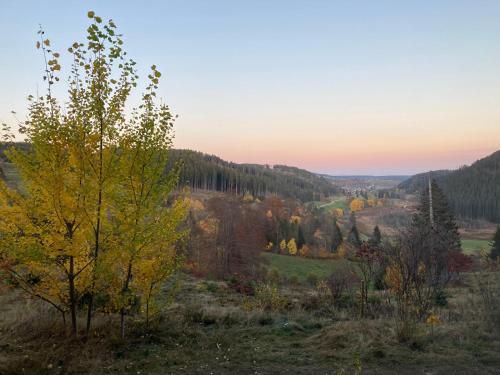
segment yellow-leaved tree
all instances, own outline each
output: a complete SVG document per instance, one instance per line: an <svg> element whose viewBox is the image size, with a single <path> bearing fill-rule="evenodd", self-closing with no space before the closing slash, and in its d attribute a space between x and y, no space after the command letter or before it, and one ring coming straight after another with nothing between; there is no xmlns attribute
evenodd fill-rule
<svg viewBox="0 0 500 375"><path fill-rule="evenodd" d="M294 238L293 238L288 242L287 246L288 252L291 255L296 255L297 253L297 247L296 242Z"/></svg>
<svg viewBox="0 0 500 375"><path fill-rule="evenodd" d="M120 312L124 335L123 317L133 304L139 304L149 318L159 286L174 272L180 261L175 245L185 234L179 229L186 212L185 200L172 198L171 194L177 182L177 170L165 174L168 150L171 146L173 118L168 106L155 104L157 86L161 73L152 65L148 86L139 107L126 117L125 107L131 91L137 84L135 62L126 58L121 37L111 19L106 23L92 12L87 14L92 21L87 31L87 43L74 43L69 49L73 63L69 80L68 98L64 109L54 96L52 87L58 81L59 57L41 31L37 47L42 49L46 63L44 79L48 82L47 95L30 99L29 114L21 128L30 146L28 152L10 148L7 154L19 171L23 188L17 191L0 182L0 260L5 271L26 292L51 304L60 312L64 320L67 313L71 314L71 333L77 334L77 310L83 306L87 309L86 334L90 330L92 318L96 311Z"/></svg>
<svg viewBox="0 0 500 375"><path fill-rule="evenodd" d="M363 209L365 206L365 202L363 199L359 198L355 198L351 201L350 206L350 210L353 212L359 211Z"/></svg>
<svg viewBox="0 0 500 375"><path fill-rule="evenodd" d="M287 249L287 244L285 239L284 239L279 243L279 247L282 253L283 252Z"/></svg>

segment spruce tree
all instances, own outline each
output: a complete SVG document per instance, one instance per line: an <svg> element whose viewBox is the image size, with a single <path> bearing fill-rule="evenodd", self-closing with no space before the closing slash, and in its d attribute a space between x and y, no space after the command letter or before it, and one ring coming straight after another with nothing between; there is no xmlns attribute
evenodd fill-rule
<svg viewBox="0 0 500 375"><path fill-rule="evenodd" d="M361 246L361 241L358 229L357 228L355 213L351 212L350 220L351 224L351 228L349 233L348 236L347 241L354 246L357 247Z"/></svg>
<svg viewBox="0 0 500 375"><path fill-rule="evenodd" d="M343 237L336 218L334 218L333 224L332 243L331 250L332 252L337 251L338 247L342 244L343 240Z"/></svg>
<svg viewBox="0 0 500 375"><path fill-rule="evenodd" d="M416 213L413 217L412 224L408 231L408 244L417 262L422 262L425 266L429 277L432 282L441 282L446 273L446 268L447 260L451 252L457 252L461 251L461 243L457 225L455 221L454 217L449 208L445 197L442 191L433 180L422 194L419 206Z"/></svg>
<svg viewBox="0 0 500 375"><path fill-rule="evenodd" d="M500 258L500 226L498 226L495 234L491 243L492 247L490 254L491 259L496 260Z"/></svg>
<svg viewBox="0 0 500 375"><path fill-rule="evenodd" d="M377 224L374 228L373 233L370 239L369 243L374 246L379 246L381 243L381 233L379 228Z"/></svg>
<svg viewBox="0 0 500 375"><path fill-rule="evenodd" d="M303 231L301 226L299 225L298 224L297 241L297 247L300 249L306 243Z"/></svg>

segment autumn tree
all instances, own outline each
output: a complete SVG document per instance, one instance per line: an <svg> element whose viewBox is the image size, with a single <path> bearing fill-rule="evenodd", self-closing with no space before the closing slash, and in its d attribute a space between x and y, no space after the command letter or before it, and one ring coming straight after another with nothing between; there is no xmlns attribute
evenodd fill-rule
<svg viewBox="0 0 500 375"><path fill-rule="evenodd" d="M291 255L296 255L297 253L297 245L294 238L293 238L288 242L287 247L288 253Z"/></svg>
<svg viewBox="0 0 500 375"><path fill-rule="evenodd" d="M350 209L352 213L353 212L359 211L363 209L365 205L365 201L363 199L359 198L355 198L351 201L350 205Z"/></svg>
<svg viewBox="0 0 500 375"><path fill-rule="evenodd" d="M285 239L283 239L279 244L280 251L283 253L287 248L287 244Z"/></svg>
<svg viewBox="0 0 500 375"><path fill-rule="evenodd" d="M259 211L247 204L242 204L237 198L223 197L213 197L207 203L207 207L213 219L213 227L208 231L207 235L203 240L205 247L203 258L209 273L220 279L224 279L237 275L243 278L254 279L258 277L260 272L260 252L266 245L265 233Z"/></svg>
<svg viewBox="0 0 500 375"><path fill-rule="evenodd" d="M358 268L361 277L360 294L361 303L360 306L360 315L363 316L365 312L365 309L368 303L368 291L371 284L373 283L376 272L379 265L380 251L378 247L368 242L364 242L356 251L353 259Z"/></svg>
<svg viewBox="0 0 500 375"><path fill-rule="evenodd" d="M27 119L21 127L30 147L26 150L12 149L6 153L19 170L23 183L22 191L10 190L2 181L0 187L2 261L8 273L26 292L51 304L64 316L68 311L71 316L71 332L77 333L77 306L87 305L87 335L96 309L125 312L132 298L150 305L156 290L163 280L171 274L176 262L174 243L182 236L177 227L184 215L184 203L167 199L175 185L177 174L164 175L167 153L171 145L172 116L167 106L155 104L156 90L160 74L154 65L149 76L149 83L140 106L127 117L125 107L131 91L137 84L136 63L126 57L121 36L112 20L105 23L92 12L87 14L93 23L87 28L87 43L75 43L68 49L72 62L66 106L62 107L53 95L53 87L59 80L59 54L53 50L43 31L39 32L40 40L37 44L46 60L44 79L48 84L46 96L31 97ZM107 296L99 299L108 302L95 305L96 296Z"/></svg>

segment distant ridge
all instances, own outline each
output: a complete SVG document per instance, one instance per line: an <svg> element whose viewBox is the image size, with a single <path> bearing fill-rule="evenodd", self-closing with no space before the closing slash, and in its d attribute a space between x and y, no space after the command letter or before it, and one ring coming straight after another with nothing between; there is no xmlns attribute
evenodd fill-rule
<svg viewBox="0 0 500 375"><path fill-rule="evenodd" d="M188 186L194 190L202 190L226 192L241 195L249 193L257 197L264 197L270 195L276 195L286 198L294 198L305 202L319 200L340 191L327 179L309 171L295 167L283 165L240 164L226 161L214 155L210 155L191 150L171 149L169 153L169 163L166 169L171 169L176 163L181 162L181 166L179 185ZM0 143L0 161L6 162L10 169L14 169L7 159L4 153L6 145ZM28 143L20 142L13 145L26 151L30 147Z"/></svg>
<svg viewBox="0 0 500 375"><path fill-rule="evenodd" d="M228 192L241 195L247 192L258 197L270 195L278 195L285 198L295 198L305 202L319 200L340 191L325 178L303 169L291 166L281 165L240 164L226 161L214 155L210 155L191 150L181 150L175 149L170 151L170 168L175 163L182 160L182 166L180 178L180 184L186 185L194 189Z"/></svg>

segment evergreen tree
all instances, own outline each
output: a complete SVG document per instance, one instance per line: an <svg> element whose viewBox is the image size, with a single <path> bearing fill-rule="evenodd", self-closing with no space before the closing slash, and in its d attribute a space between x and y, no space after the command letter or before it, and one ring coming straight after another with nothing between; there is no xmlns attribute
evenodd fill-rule
<svg viewBox="0 0 500 375"><path fill-rule="evenodd" d="M418 258L418 262L424 263L428 272L428 277L435 282L440 282L443 277L445 277L447 260L451 252L461 252L461 243L457 225L453 216L449 208L445 197L442 191L433 180L428 188L423 192L417 212L413 217L412 224L408 231L408 244L411 250Z"/></svg>
<svg viewBox="0 0 500 375"><path fill-rule="evenodd" d="M375 246L379 246L381 243L381 233L379 228L377 224L374 228L373 233L369 241L371 245Z"/></svg>
<svg viewBox="0 0 500 375"><path fill-rule="evenodd" d="M354 246L357 247L361 246L361 241L358 229L357 228L355 213L351 212L350 220L351 224L351 228L347 238L347 241Z"/></svg>
<svg viewBox="0 0 500 375"><path fill-rule="evenodd" d="M337 220L335 217L333 223L332 243L331 250L332 252L337 251L338 247L342 244L343 241L343 237L340 229L338 225Z"/></svg>
<svg viewBox="0 0 500 375"><path fill-rule="evenodd" d="M493 260L496 260L500 258L500 226L498 226L495 234L492 241L492 247L491 251L490 256Z"/></svg>
<svg viewBox="0 0 500 375"><path fill-rule="evenodd" d="M298 228L297 241L297 247L300 249L306 243L302 227L299 224Z"/></svg>

